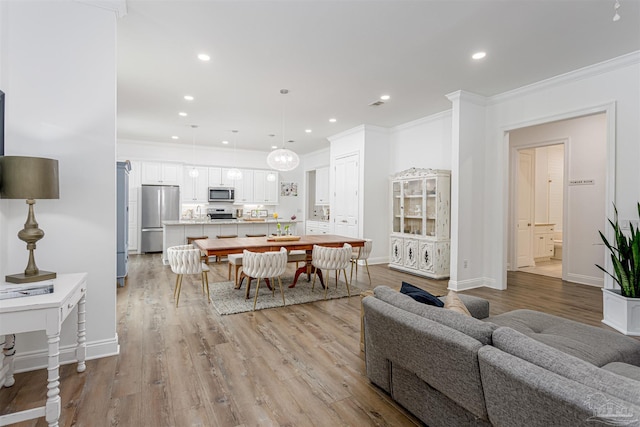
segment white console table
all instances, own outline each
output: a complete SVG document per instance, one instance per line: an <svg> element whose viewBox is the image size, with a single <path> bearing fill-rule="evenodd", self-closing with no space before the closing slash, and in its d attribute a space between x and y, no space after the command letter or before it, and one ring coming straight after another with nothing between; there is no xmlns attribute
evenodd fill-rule
<svg viewBox="0 0 640 427"><path fill-rule="evenodd" d="M14 384L13 371L13 334L41 330L46 332L48 347L48 369L47 400L45 406L0 416L0 426L3 426L44 416L50 427L57 427L61 411L61 402L59 384L59 343L62 324L74 307L78 306L78 320L76 357L78 361L77 372L84 372L86 368L85 361L86 356L85 301L87 273L76 273L74 274L60 274L54 281L54 292L50 294L0 300L0 336L6 335L5 346L5 354L0 372L0 386L10 387Z"/></svg>

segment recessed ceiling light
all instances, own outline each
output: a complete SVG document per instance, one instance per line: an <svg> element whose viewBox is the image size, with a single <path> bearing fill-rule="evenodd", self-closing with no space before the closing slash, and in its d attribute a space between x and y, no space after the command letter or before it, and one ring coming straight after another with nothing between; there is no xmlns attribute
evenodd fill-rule
<svg viewBox="0 0 640 427"><path fill-rule="evenodd" d="M386 101L390 99L390 95L383 95L379 97L381 98L380 99L384 101Z"/></svg>
<svg viewBox="0 0 640 427"><path fill-rule="evenodd" d="M478 60L484 58L486 56L486 52L484 52L480 51L482 52L477 52L472 55L472 58L476 60Z"/></svg>
<svg viewBox="0 0 640 427"><path fill-rule="evenodd" d="M225 140L220 143L227 145L225 144L229 144L229 141Z"/></svg>
<svg viewBox="0 0 640 427"><path fill-rule="evenodd" d="M310 133L313 131L310 129L306 129L305 131L306 133Z"/></svg>
<svg viewBox="0 0 640 427"><path fill-rule="evenodd" d="M334 118L330 118L329 121L329 122L334 123L338 120Z"/></svg>
<svg viewBox="0 0 640 427"><path fill-rule="evenodd" d="M276 149L279 147L277 145L273 145L272 144L271 149Z"/></svg>
<svg viewBox="0 0 640 427"><path fill-rule="evenodd" d="M185 100L192 101L194 100L194 97L190 95L185 95L184 98Z"/></svg>
<svg viewBox="0 0 640 427"><path fill-rule="evenodd" d="M178 116L185 117L187 116L187 113L185 112L179 112L178 114L180 115Z"/></svg>
<svg viewBox="0 0 640 427"><path fill-rule="evenodd" d="M171 136L171 139L178 140L179 138L180 137L173 135L175 136Z"/></svg>
<svg viewBox="0 0 640 427"><path fill-rule="evenodd" d="M202 61L208 61L210 60L210 56L206 54L202 53L198 55L198 59L200 59Z"/></svg>

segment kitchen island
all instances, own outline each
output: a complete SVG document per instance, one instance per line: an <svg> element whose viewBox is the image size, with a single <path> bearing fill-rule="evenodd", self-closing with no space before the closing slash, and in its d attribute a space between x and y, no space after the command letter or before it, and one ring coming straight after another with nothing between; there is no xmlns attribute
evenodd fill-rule
<svg viewBox="0 0 640 427"><path fill-rule="evenodd" d="M236 235L239 237L247 237L247 235L256 235L261 234L268 235L277 233L277 225L279 222L284 233L284 227L288 225L290 234L296 234L296 224L302 220L283 220L267 219L263 221L249 221L241 219L218 220L190 219L188 220L163 221L163 252L162 259L164 264L168 264L167 255L167 248L179 245L183 245L187 243L187 237L199 237L206 236L209 238L215 238L219 235Z"/></svg>

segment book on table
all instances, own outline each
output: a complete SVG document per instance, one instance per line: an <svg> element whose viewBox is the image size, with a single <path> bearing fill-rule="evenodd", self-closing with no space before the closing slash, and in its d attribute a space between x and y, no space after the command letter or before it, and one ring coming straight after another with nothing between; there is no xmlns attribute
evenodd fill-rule
<svg viewBox="0 0 640 427"><path fill-rule="evenodd" d="M23 297L47 294L54 293L54 280L46 280L44 281L21 284L8 284L0 285L0 300Z"/></svg>

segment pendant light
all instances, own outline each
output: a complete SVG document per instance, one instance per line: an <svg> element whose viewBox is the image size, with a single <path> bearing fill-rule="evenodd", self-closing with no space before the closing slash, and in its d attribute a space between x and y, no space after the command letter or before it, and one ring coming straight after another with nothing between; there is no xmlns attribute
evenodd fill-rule
<svg viewBox="0 0 640 427"><path fill-rule="evenodd" d="M283 100L282 115L282 147L271 151L267 157L267 164L273 169L280 171L290 171L296 168L300 162L299 156L295 152L284 147L285 140L284 133L284 102ZM281 89L280 93L285 96L289 91L286 89Z"/></svg>
<svg viewBox="0 0 640 427"><path fill-rule="evenodd" d="M234 181L243 179L242 178L242 173L239 169L234 167L234 168L228 170L227 173L227 177L228 179ZM234 165L237 165L237 136L238 130L233 130L231 131L235 134L234 137Z"/></svg>
<svg viewBox="0 0 640 427"><path fill-rule="evenodd" d="M192 132L193 136L192 141L192 166L190 170L189 171L189 176L194 179L198 177L199 176L199 172L197 168L195 166L195 133L198 126L194 124L191 125L191 126L193 130Z"/></svg>

